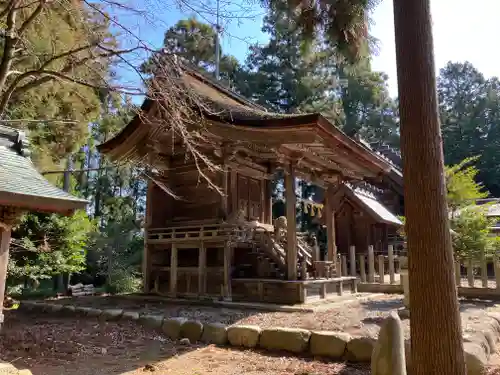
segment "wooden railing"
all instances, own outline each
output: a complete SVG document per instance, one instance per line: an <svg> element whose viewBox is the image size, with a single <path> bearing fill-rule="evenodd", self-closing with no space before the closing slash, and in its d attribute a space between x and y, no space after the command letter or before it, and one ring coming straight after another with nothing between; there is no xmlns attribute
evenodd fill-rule
<svg viewBox="0 0 500 375"><path fill-rule="evenodd" d="M232 227L226 224L212 224L210 225L184 226L164 228L153 228L147 230L147 241L151 243L158 242L164 243L173 242L198 240L213 239L221 238L229 236L232 230Z"/></svg>
<svg viewBox="0 0 500 375"><path fill-rule="evenodd" d="M281 270L286 271L286 251L275 241L272 233L268 231L255 231L254 234L256 243L278 266Z"/></svg>

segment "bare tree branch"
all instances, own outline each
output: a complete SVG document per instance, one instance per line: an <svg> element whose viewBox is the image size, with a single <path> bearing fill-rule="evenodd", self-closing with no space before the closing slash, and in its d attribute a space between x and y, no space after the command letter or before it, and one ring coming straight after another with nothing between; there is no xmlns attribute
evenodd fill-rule
<svg viewBox="0 0 500 375"><path fill-rule="evenodd" d="M36 19L41 13L44 9L48 1L49 0L39 0L39 4L36 8L30 15L22 24L17 32L17 38L20 38L28 28Z"/></svg>
<svg viewBox="0 0 500 375"><path fill-rule="evenodd" d="M74 54L69 53L70 51L61 54L50 59L48 63L43 64L41 68L34 70L27 71L17 76L3 93L0 102L0 113L4 112L10 100L15 96L20 95L34 88L58 78L92 88L97 88L98 86L75 78L71 78L68 74L74 69L85 64L86 62L100 58L105 58L133 52L141 48L138 47L122 50L107 50L110 52L89 56L78 61L72 62L59 71L60 72L42 69L52 62L63 57L63 55L69 56ZM26 79L35 77L38 78L21 86L19 85ZM121 92L133 95L137 95L137 92L127 92L124 88ZM91 47L86 46L81 48L82 51Z"/></svg>

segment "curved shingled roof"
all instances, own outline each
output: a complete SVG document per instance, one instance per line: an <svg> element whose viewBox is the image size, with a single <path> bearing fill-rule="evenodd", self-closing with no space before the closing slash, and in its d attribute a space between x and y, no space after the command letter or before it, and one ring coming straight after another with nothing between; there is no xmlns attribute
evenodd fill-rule
<svg viewBox="0 0 500 375"><path fill-rule="evenodd" d="M204 118L223 125L250 131L247 135L273 131L273 135L269 141L274 141L280 137L290 138L292 134L299 134L307 135L311 139L317 136L323 139L324 149L323 153L328 153L333 155L332 151L337 151L343 154L351 153L350 164L362 163L367 165L375 173L387 173L390 169L389 163L382 157L350 138L319 113L307 114L284 114L269 112L260 106L224 87L220 83L189 67L183 66L178 71L179 92L189 92L188 100L193 103L193 110L198 111ZM137 114L133 120L119 133L113 138L98 146L100 152L111 154L114 160L137 160L143 157L141 148L150 137L156 137L156 129L143 125L141 114ZM141 108L142 114L146 113L154 107L154 100L147 98ZM304 144L311 144L310 140L304 139Z"/></svg>
<svg viewBox="0 0 500 375"><path fill-rule="evenodd" d="M23 132L17 130L12 128L0 125L0 205L19 208L29 211L37 211L52 212L68 214L78 209L84 209L88 202L85 200L75 197L52 185L38 172L29 158L29 151L27 148L27 141Z"/></svg>

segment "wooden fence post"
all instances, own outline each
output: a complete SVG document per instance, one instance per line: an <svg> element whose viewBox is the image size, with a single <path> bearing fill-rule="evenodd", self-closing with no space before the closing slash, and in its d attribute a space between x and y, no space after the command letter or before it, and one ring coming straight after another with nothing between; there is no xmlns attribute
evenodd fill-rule
<svg viewBox="0 0 500 375"><path fill-rule="evenodd" d="M371 244L368 248L368 282L373 284L374 280L375 268L374 249L372 245Z"/></svg>
<svg viewBox="0 0 500 375"><path fill-rule="evenodd" d="M356 276L356 259L355 250L355 246L350 246L350 276Z"/></svg>

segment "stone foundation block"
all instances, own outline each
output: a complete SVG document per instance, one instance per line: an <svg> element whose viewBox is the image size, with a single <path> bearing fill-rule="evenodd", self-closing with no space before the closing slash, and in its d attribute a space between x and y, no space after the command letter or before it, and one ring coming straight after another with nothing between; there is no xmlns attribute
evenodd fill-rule
<svg viewBox="0 0 500 375"><path fill-rule="evenodd" d="M487 363L488 357L484 348L480 345L476 343L470 342L465 342L464 345L465 358L467 366L467 375L486 375L487 371Z"/></svg>
<svg viewBox="0 0 500 375"><path fill-rule="evenodd" d="M311 332L305 329L287 328L278 327L276 328L268 328L261 331L259 342L259 347L269 350L283 350L295 353L302 353L308 350Z"/></svg>
<svg viewBox="0 0 500 375"><path fill-rule="evenodd" d="M123 309L106 309L102 311L102 313L99 318L104 321L116 321L120 319L123 313Z"/></svg>
<svg viewBox="0 0 500 375"><path fill-rule="evenodd" d="M228 335L228 340L231 345L234 346L249 348L255 348L258 344L261 331L260 327L251 325L237 325L228 327L227 331Z"/></svg>
<svg viewBox="0 0 500 375"><path fill-rule="evenodd" d="M64 305L63 309L61 310L64 314L65 313L73 315L75 314L75 306L71 305Z"/></svg>
<svg viewBox="0 0 500 375"><path fill-rule="evenodd" d="M201 341L205 343L220 345L226 345L228 341L227 326L223 324L219 323L209 323L204 325Z"/></svg>
<svg viewBox="0 0 500 375"><path fill-rule="evenodd" d="M95 308L88 308L86 311L86 316L91 317L97 318L101 316L103 314L103 310Z"/></svg>
<svg viewBox="0 0 500 375"><path fill-rule="evenodd" d="M352 362L370 362L372 354L376 341L376 340L370 337L355 337L350 340L347 345L347 352L346 359Z"/></svg>
<svg viewBox="0 0 500 375"><path fill-rule="evenodd" d="M59 304L52 304L49 310L51 313L56 314L61 312L63 308L63 306Z"/></svg>
<svg viewBox="0 0 500 375"><path fill-rule="evenodd" d="M189 339L191 343L195 343L200 340L204 328L202 323L198 321L189 320L182 323L182 324L180 328L180 336L183 338L187 338Z"/></svg>
<svg viewBox="0 0 500 375"><path fill-rule="evenodd" d="M188 320L186 318L179 317L175 318L166 318L163 322L162 326L162 330L167 336L168 337L173 340L177 340L182 337L181 336L181 328L182 324L186 322Z"/></svg>
<svg viewBox="0 0 500 375"><path fill-rule="evenodd" d="M164 316L162 315L143 315L139 317L139 323L145 327L150 329L161 330L162 324L163 324Z"/></svg>
<svg viewBox="0 0 500 375"><path fill-rule="evenodd" d="M89 310L89 307L75 306L74 314L81 315L85 316L86 315L88 310Z"/></svg>
<svg viewBox="0 0 500 375"><path fill-rule="evenodd" d="M35 308L34 306L36 303L32 301L21 301L21 302L18 308L20 311L24 311L28 312L33 310Z"/></svg>
<svg viewBox="0 0 500 375"><path fill-rule="evenodd" d="M122 315L122 319L126 320L130 320L135 321L139 320L140 316L140 315L138 312L134 311L124 311Z"/></svg>
<svg viewBox="0 0 500 375"><path fill-rule="evenodd" d="M348 334L340 332L324 331L314 331L311 333L310 344L310 351L312 355L317 356L327 357L335 359L340 359L344 357L347 347L347 343L351 340L351 336Z"/></svg>

